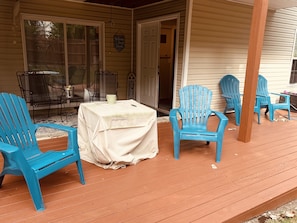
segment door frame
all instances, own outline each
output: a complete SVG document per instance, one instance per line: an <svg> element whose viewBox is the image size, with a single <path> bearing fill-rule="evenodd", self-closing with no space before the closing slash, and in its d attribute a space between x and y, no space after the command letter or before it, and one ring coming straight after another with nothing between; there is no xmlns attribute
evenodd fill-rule
<svg viewBox="0 0 297 223"><path fill-rule="evenodd" d="M175 13L173 14L151 18L149 19L137 21L136 26L137 31L136 50L136 75L137 73L136 82L136 99L137 101L141 101L140 94L141 88L140 90L141 82L141 43L142 45L141 38L141 29L143 24L148 23L155 22L159 22L161 28L161 22L163 21L172 20L176 20L176 34L175 51L174 55L175 55L174 61L173 88L172 86L174 96L174 92L176 83L176 77L178 61L178 47L179 43L180 21L180 13ZM158 109L159 94L155 98L155 109ZM174 104L175 97L173 97L173 103L171 104ZM159 54L158 57L158 61L160 57L160 55ZM158 94L159 90L155 93ZM159 86L157 86L157 89L159 89ZM159 60L158 62L158 67L159 65Z"/></svg>

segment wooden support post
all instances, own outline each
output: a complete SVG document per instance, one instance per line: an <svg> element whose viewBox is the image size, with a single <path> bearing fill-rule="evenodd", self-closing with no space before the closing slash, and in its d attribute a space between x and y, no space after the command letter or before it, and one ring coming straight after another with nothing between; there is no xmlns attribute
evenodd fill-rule
<svg viewBox="0 0 297 223"><path fill-rule="evenodd" d="M238 140L244 142L249 142L251 138L252 129L252 125L254 117L254 110L256 93L258 76L259 69L264 36L267 15L268 7L268 0L255 0L254 5L251 26L248 53L246 72L244 91L242 110L241 117Z"/></svg>

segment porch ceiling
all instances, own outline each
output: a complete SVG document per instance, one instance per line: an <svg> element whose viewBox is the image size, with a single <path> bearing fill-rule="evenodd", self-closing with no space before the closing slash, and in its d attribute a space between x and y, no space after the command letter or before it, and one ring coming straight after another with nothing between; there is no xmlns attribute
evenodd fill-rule
<svg viewBox="0 0 297 223"><path fill-rule="evenodd" d="M135 8L147 5L164 1L171 1L169 0L73 0L76 1L83 2L87 2L99 4L115 6L130 8ZM269 9L275 10L285 8L293 7L297 7L297 0L269 0ZM225 0L227 1L236 2L241 4L252 5L253 5L255 0Z"/></svg>
<svg viewBox="0 0 297 223"><path fill-rule="evenodd" d="M123 7L128 8L135 8L147 5L164 1L167 1L165 0L75 0L77 1L84 2L88 2L93 3L106 5Z"/></svg>
<svg viewBox="0 0 297 223"><path fill-rule="evenodd" d="M269 0L269 9L277 10L278 9L293 7L297 7L297 0ZM229 1L236 2L242 4L252 5L254 4L254 0L226 0Z"/></svg>

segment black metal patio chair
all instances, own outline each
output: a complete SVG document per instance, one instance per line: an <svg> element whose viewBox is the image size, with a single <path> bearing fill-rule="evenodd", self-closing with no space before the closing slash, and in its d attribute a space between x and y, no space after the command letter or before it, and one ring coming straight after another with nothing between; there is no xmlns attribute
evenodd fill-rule
<svg viewBox="0 0 297 223"><path fill-rule="evenodd" d="M29 105L32 106L33 114L33 120L35 111L38 107L41 108L48 109L48 117L50 114L50 110L53 105L57 106L60 113L61 111L63 102L65 101L65 89L61 86L55 85L55 86L50 83L51 74L46 73L39 71L28 71L24 72L17 72L17 77L22 96Z"/></svg>

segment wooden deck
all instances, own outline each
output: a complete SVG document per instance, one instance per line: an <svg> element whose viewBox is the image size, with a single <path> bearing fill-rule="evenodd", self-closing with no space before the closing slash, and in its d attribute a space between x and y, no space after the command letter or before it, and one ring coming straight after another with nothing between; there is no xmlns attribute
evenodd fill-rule
<svg viewBox="0 0 297 223"><path fill-rule="evenodd" d="M258 125L254 118L252 141L248 143L244 143L237 141L238 128L234 125L234 113L227 116L231 119L226 129L223 147L222 159L221 163L215 163L215 142L207 146L201 142L183 142L181 146L181 156L179 160L173 159L173 144L171 127L169 123L158 123L160 153L155 158L143 161L134 166L130 166L124 169L114 170L105 170L96 166L83 161L83 166L87 185L81 185L75 166L72 165L41 180L41 184L46 210L42 212L36 212L24 181L22 177L6 176L3 186L0 190L0 212L1 222L107 222L111 223L120 222L142 223L163 222L173 223L198 222L241 222L259 214L266 210L276 207L297 197L297 113L292 113L292 121L283 121L279 116L277 122L268 122L262 114L262 124ZM63 147L66 142L65 138L40 141L41 147L45 149ZM214 126L216 119L212 117L210 125ZM1 157L0 166L4 162Z"/></svg>

